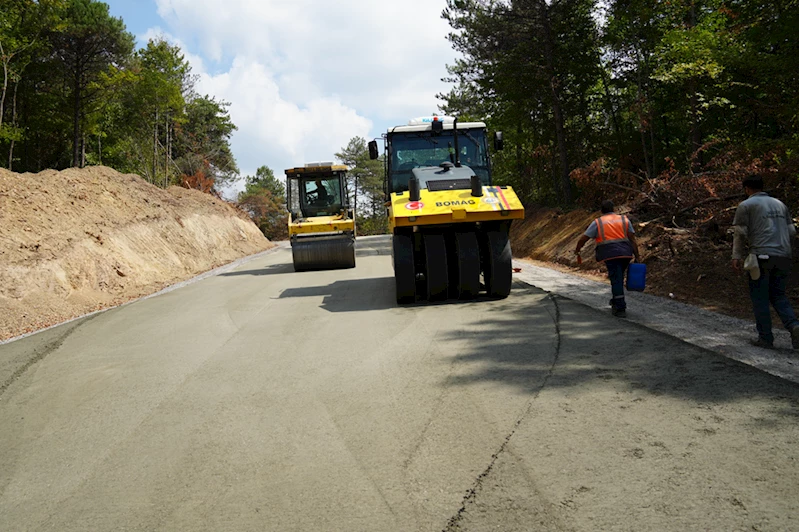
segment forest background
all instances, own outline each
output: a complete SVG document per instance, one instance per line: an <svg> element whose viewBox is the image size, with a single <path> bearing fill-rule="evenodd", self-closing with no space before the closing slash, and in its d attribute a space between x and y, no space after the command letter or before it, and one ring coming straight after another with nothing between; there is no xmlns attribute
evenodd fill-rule
<svg viewBox="0 0 799 532"><path fill-rule="evenodd" d="M442 113L486 121L490 129L504 131L507 149L493 155L495 183L512 185L526 205L595 208L599 200L607 196L626 203L638 220L678 228L710 227L723 240L730 206L741 199L740 178L750 172L762 172L771 191L795 210L799 159L797 125L799 62L796 28L799 23L799 0L712 0L448 0L442 15L452 27L449 39L462 58L448 68L453 90L440 96ZM159 186L180 185L212 193L241 178L228 141L236 128L229 118L226 102L196 94L190 67L179 47L157 38L138 51L122 20L109 15L107 4L93 0L4 0L0 16L0 58L3 75L0 102L0 165L19 173L100 164L138 175ZM361 234L385 231L381 166L367 159L366 140L356 136L334 156L352 169L349 186L358 209ZM237 199L269 237L281 238L284 221L282 180L266 164L253 176L245 176L245 189Z"/></svg>

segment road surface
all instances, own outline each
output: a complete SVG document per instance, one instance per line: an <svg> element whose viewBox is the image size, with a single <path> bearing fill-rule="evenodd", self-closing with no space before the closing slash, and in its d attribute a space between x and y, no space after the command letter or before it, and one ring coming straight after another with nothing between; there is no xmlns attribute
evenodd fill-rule
<svg viewBox="0 0 799 532"><path fill-rule="evenodd" d="M295 274L287 248L258 257L235 270L178 289L0 346L0 530L187 530L275 531L790 530L799 524L799 385L518 281L507 300L396 307L388 238L359 239L356 269Z"/></svg>

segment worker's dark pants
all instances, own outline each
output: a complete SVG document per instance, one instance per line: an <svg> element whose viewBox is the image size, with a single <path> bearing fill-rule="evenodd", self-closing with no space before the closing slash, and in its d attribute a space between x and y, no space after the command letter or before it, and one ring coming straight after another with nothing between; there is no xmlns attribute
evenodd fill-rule
<svg viewBox="0 0 799 532"><path fill-rule="evenodd" d="M627 258L618 258L604 261L607 267L609 277L611 284L612 298L610 303L613 308L619 310L626 310L626 304L624 294L624 285L625 275L631 259Z"/></svg>
<svg viewBox="0 0 799 532"><path fill-rule="evenodd" d="M770 257L769 259L759 260L760 276L757 280L753 280L749 276L749 283L750 295L753 305L757 328L760 338L769 343L773 343L772 322L771 318L770 305L772 305L780 318L785 328L789 330L799 324L786 293L787 280L791 267L791 257Z"/></svg>

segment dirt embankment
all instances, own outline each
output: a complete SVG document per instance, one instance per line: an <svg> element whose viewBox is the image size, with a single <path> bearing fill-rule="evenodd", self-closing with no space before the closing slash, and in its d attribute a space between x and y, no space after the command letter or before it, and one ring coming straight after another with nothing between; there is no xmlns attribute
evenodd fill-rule
<svg viewBox="0 0 799 532"><path fill-rule="evenodd" d="M124 175L104 166L33 174L16 174L0 169L0 341L148 294L213 268L273 246L249 219L230 205L200 192L174 187L164 191L133 175ZM648 267L647 292L668 297L737 317L752 318L744 277L734 274L730 267L731 240L724 226L707 231L671 228L655 223L636 223L642 258ZM593 259L593 242L584 247L582 267L577 265L573 253L576 240L598 213L581 210L566 212L545 208L527 210L527 219L514 225L511 233L515 256L544 262L547 266L601 280L607 279L603 270ZM799 310L799 266L789 284L789 297ZM635 213L627 213L637 222Z"/></svg>
<svg viewBox="0 0 799 532"><path fill-rule="evenodd" d="M0 341L99 309L115 305L150 293L241 257L259 252L273 246L248 218L228 204L206 194L176 187L165 190L154 187L136 175L123 175L105 166L31 174L16 174L0 169Z"/></svg>
<svg viewBox="0 0 799 532"><path fill-rule="evenodd" d="M713 227L709 229L683 229L671 228L655 223L638 223L635 213L627 213L623 207L617 210L630 216L636 228L642 261L647 265L647 293L673 298L683 302L743 319L753 319L745 278L731 270L731 252L732 240L726 227ZM528 209L526 219L512 227L511 234L514 256L545 262L546 266L600 280L607 280L604 268L594 261L594 245L592 240L582 249L583 264L578 266L573 252L578 238L600 213L577 210L565 213L555 209ZM793 277L789 282L788 294L795 308L799 311L799 267L795 245ZM779 323L775 316L775 325Z"/></svg>

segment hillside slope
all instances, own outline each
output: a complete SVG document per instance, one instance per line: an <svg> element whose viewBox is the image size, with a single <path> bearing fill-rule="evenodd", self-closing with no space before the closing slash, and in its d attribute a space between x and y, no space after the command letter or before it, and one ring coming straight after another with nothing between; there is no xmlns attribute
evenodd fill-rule
<svg viewBox="0 0 799 532"><path fill-rule="evenodd" d="M638 223L635 212L630 213L622 205L618 211L629 215L636 227L642 260L647 266L647 293L673 298L679 301L740 318L753 320L745 277L734 272L731 267L731 237L728 233L729 224L710 231L670 228L657 223ZM604 268L594 261L594 245L592 240L582 249L583 264L578 266L573 252L577 239L600 213L577 210L564 213L554 209L541 208L527 210L526 220L512 226L511 235L514 256L540 261L546 266L600 280L608 281ZM788 288L788 294L796 310L799 310L799 269L796 265L798 246L794 246L794 267ZM779 320L775 318L774 325L778 326Z"/></svg>
<svg viewBox="0 0 799 532"><path fill-rule="evenodd" d="M9 338L150 293L241 257L259 252L273 246L249 219L225 202L197 191L174 187L165 190L157 188L135 175L123 175L105 166L61 171L47 171L37 174L17 174L0 169L0 340Z"/></svg>

